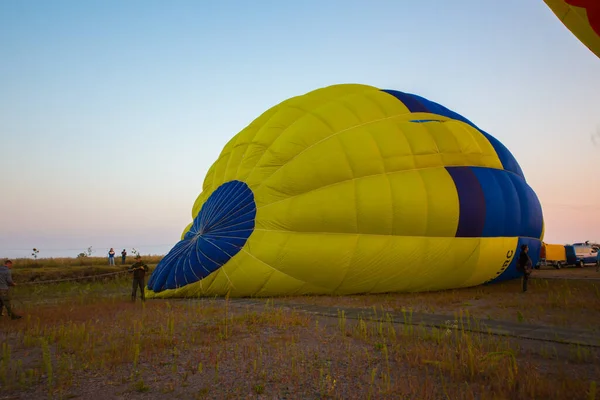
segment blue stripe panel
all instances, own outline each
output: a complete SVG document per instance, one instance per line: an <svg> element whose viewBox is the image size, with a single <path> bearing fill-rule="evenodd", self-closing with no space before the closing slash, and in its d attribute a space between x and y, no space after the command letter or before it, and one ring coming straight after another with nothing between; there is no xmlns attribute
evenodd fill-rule
<svg viewBox="0 0 600 400"><path fill-rule="evenodd" d="M231 181L223 184L215 190L203 205L200 211L194 220L192 226L181 241L177 243L161 261L158 265L148 281L148 288L155 292L182 287L188 284L199 281L218 269L240 251L255 228L256 206L253 193L245 183L238 181Z"/></svg>
<svg viewBox="0 0 600 400"><path fill-rule="evenodd" d="M482 237L515 237L520 235L521 229L521 218L519 198L510 178L510 174L502 170L478 167L470 167L476 175L484 193L486 205L486 213L484 229L483 228Z"/></svg>
<svg viewBox="0 0 600 400"><path fill-rule="evenodd" d="M522 272L517 271L517 265L522 245L526 243L529 247L529 255L532 261L532 265L535 266L539 261L541 249L541 242L539 239L519 237L517 245L513 253L513 257L510 263L505 269L498 272L498 276L487 283L495 283L519 278L523 276Z"/></svg>
<svg viewBox="0 0 600 400"><path fill-rule="evenodd" d="M514 157L506 147L502 143L492 136L479 128L469 120L461 115L439 104L417 95L393 90L381 90L400 100L412 112L427 112L443 116L466 123L478 130L487 138L495 150L505 170L512 172L524 178L523 172L520 166Z"/></svg>
<svg viewBox="0 0 600 400"><path fill-rule="evenodd" d="M422 103L419 100L416 96L406 93L400 91L392 90L382 90L382 91L392 95L397 98L408 108L411 113L420 112L430 112L426 106Z"/></svg>
<svg viewBox="0 0 600 400"><path fill-rule="evenodd" d="M446 167L456 186L459 199L459 221L456 234L456 237L478 237L482 236L486 219L486 203L484 193L477 177L471 168L467 167Z"/></svg>
<svg viewBox="0 0 600 400"><path fill-rule="evenodd" d="M525 180L515 175L509 174L509 177L515 189L519 199L520 223L520 236L535 238L539 239L541 236L543 228L543 214L540 202L537 196L529 185L525 181Z"/></svg>
<svg viewBox="0 0 600 400"><path fill-rule="evenodd" d="M453 179L456 186L460 204L460 211L459 222L456 237L527 237L540 239L543 228L543 216L540 203L534 192L522 178L503 170L483 167L464 167L450 166L445 168Z"/></svg>
<svg viewBox="0 0 600 400"><path fill-rule="evenodd" d="M491 135L484 131L478 128L478 129L488 140L494 148L505 170L512 172L525 180L524 174L519 164L515 158L512 154L501 142Z"/></svg>

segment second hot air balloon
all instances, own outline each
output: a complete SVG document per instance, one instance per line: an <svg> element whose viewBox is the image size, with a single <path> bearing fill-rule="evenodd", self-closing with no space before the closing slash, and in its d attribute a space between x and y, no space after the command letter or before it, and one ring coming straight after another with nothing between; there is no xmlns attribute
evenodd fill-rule
<svg viewBox="0 0 600 400"><path fill-rule="evenodd" d="M571 32L587 47L597 56L600 57L600 1L596 0L544 0L547 5Z"/></svg>

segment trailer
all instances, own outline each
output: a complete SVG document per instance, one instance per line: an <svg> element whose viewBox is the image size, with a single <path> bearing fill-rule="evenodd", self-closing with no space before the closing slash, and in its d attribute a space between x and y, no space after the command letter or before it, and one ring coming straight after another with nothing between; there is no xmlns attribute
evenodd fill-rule
<svg viewBox="0 0 600 400"><path fill-rule="evenodd" d="M567 264L567 254L566 247L560 244L556 244L542 243L540 254L540 260L542 265L550 265L558 269Z"/></svg>
<svg viewBox="0 0 600 400"><path fill-rule="evenodd" d="M543 243L540 252L540 265L548 266L549 265L559 269L565 266L575 266L583 268L586 264L596 264L597 261L598 251L600 251L600 244L587 241L582 243L577 243L564 245Z"/></svg>

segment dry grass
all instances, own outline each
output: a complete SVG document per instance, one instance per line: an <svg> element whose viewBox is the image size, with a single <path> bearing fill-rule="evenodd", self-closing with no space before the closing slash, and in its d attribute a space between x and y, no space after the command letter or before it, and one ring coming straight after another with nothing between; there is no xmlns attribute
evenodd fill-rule
<svg viewBox="0 0 600 400"><path fill-rule="evenodd" d="M527 293L521 293L521 282L517 280L502 283L463 289L411 294L403 293L383 294L379 295L291 297L278 300L279 303L298 303L331 306L376 309L391 311L411 310L415 312L442 314L452 316L461 311L481 320L503 320L551 326L573 327L596 330L600 330L600 280L548 279L531 279Z"/></svg>
<svg viewBox="0 0 600 400"><path fill-rule="evenodd" d="M79 259L71 258L62 258L40 259L36 260L30 259L17 259L13 260L12 276L15 282L19 283L78 278L123 271L134 262L134 258L128 256L125 266L120 264L120 258L115 260L116 266L109 266L106 257L87 257ZM143 256L143 260L149 265L151 272L163 256Z"/></svg>
<svg viewBox="0 0 600 400"><path fill-rule="evenodd" d="M4 394L24 399L81 397L86 398L162 398L166 396L184 398L317 398L366 399L370 398L459 399L489 398L500 399L598 399L596 381L600 375L600 364L598 350L556 344L532 345L528 342L466 332L457 327L429 330L422 327L395 325L383 313L379 321L349 320L341 312L337 318L319 318L302 313L274 308L270 302L264 307L253 307L221 300L149 301L143 305L127 303L129 280L119 279L107 283L67 284L16 288L14 295L25 318L19 321L1 320L2 354L0 381ZM489 286L480 294L492 297L503 291Z"/></svg>
<svg viewBox="0 0 600 400"><path fill-rule="evenodd" d="M76 267L88 266L86 267L97 266L108 266L108 257L93 257L71 258L65 257L63 258L40 258L36 259L30 258L21 258L11 259L13 262L13 267L15 270L24 269L47 268ZM156 264L165 256L159 255L142 255L142 256L146 263ZM134 254L129 254L126 260L128 265L134 262ZM115 256L115 262L116 266L120 266L121 260L120 253Z"/></svg>

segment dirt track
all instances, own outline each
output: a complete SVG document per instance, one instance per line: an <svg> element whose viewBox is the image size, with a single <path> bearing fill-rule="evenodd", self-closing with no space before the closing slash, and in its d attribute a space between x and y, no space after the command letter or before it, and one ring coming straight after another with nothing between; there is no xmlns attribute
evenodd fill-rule
<svg viewBox="0 0 600 400"><path fill-rule="evenodd" d="M538 270L534 270L531 278L558 279L573 279L600 280L600 272L597 272L595 266L587 266L583 268L578 268L572 267L559 269L551 268L546 268Z"/></svg>

